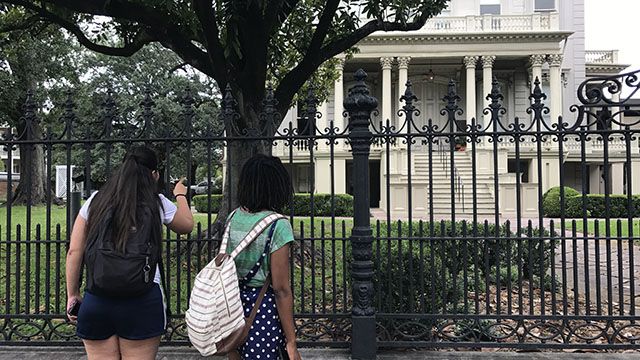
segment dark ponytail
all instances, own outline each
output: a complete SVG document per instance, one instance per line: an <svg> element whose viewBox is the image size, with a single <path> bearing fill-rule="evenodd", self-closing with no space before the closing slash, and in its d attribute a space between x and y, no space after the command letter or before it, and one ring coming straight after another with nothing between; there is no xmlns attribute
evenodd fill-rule
<svg viewBox="0 0 640 360"><path fill-rule="evenodd" d="M158 194L158 188L152 172L158 168L158 163L156 155L150 148L142 146L132 147L125 157L121 166L94 197L90 205L88 224L88 235L90 239L98 228L98 224L112 211L113 241L116 249L124 252L129 232L137 226L137 219L141 216L141 212L145 207L149 208L153 216L153 221L157 221L156 225L160 228L160 209L162 204Z"/></svg>

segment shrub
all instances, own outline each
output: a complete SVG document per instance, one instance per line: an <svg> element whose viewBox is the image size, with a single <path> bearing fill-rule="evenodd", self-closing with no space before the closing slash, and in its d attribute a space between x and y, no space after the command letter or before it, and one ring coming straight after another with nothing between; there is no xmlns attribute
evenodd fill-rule
<svg viewBox="0 0 640 360"><path fill-rule="evenodd" d="M609 208L607 212L605 194L586 194L586 201L587 217L600 218L624 218L629 216L628 211L628 199L626 195L609 195ZM567 199L567 216L572 217L579 218L583 217L583 196L579 195ZM640 195L632 195L632 217L636 217L640 215Z"/></svg>
<svg viewBox="0 0 640 360"><path fill-rule="evenodd" d="M333 195L334 203L335 216L348 217L353 216L353 196L346 194L337 194ZM198 195L191 198L197 211L202 213L219 212L222 195L211 195L211 208L207 209L208 201L208 195ZM313 214L316 216L332 216L332 194L314 194ZM311 198L310 194L295 194L293 200L293 205L294 215L299 216L311 216ZM289 206L286 206L282 213L286 215L291 213Z"/></svg>
<svg viewBox="0 0 640 360"><path fill-rule="evenodd" d="M222 195L215 194L210 196L211 198L211 208L208 207L209 204L208 195L199 195L193 196L192 201L194 205L196 210L201 213L209 213L207 212L216 213L219 211L222 199Z"/></svg>
<svg viewBox="0 0 640 360"><path fill-rule="evenodd" d="M331 215L348 217L353 216L353 196L346 194L337 194L333 195L334 209L335 214L331 214L331 194L313 194L313 215L316 216L332 216ZM311 216L311 194L295 194L293 197L293 215L298 216ZM282 213L286 215L291 213L291 208L286 205Z"/></svg>
<svg viewBox="0 0 640 360"><path fill-rule="evenodd" d="M374 279L377 291L381 299L382 312L409 312L418 310L432 313L452 308L458 311L463 311L465 284L467 291L484 292L484 284L487 278L493 283L497 283L499 273L500 285L504 286L510 280L515 287L519 278L527 280L539 279L540 274L550 269L550 261L554 243L550 240L540 241L534 237L550 235L535 228L521 228L521 237L517 238L517 232L507 224L497 227L492 224L481 224L474 233L472 225L460 222L455 223L444 221L435 224L432 230L430 223L412 223L412 234L416 239L411 240L407 223L394 223L389 233L386 223L381 223L380 230L374 227L373 260L376 268ZM479 289L475 288L475 274L479 277Z"/></svg>
<svg viewBox="0 0 640 360"><path fill-rule="evenodd" d="M313 212L314 216L332 216L332 196L334 201L335 216L346 217L353 217L353 196L346 194L337 194L333 195L329 194L314 194L313 199ZM293 214L297 216L309 216L312 214L311 207L311 194L295 194L293 201ZM291 209L287 205L283 211L284 214L291 214Z"/></svg>
<svg viewBox="0 0 640 360"><path fill-rule="evenodd" d="M546 192L543 196L542 202L544 215L548 217L561 217L562 215L561 210L560 187L553 187ZM564 186L564 208L567 209L567 199L582 194L572 188ZM566 210L565 215L566 217Z"/></svg>

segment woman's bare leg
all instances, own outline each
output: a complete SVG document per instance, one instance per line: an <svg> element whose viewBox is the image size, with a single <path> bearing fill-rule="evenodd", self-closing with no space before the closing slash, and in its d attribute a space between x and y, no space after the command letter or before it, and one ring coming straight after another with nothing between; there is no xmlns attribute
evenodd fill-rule
<svg viewBox="0 0 640 360"><path fill-rule="evenodd" d="M88 360L120 360L119 338L115 335L105 340L83 340L86 352L87 352Z"/></svg>
<svg viewBox="0 0 640 360"><path fill-rule="evenodd" d="M141 340L130 340L119 338L119 346L121 355L123 360L131 359L140 360L154 360L156 357L161 337L157 337Z"/></svg>

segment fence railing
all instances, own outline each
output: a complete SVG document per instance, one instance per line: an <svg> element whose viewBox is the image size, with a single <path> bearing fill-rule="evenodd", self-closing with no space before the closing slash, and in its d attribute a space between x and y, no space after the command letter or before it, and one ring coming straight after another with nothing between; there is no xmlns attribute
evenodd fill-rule
<svg viewBox="0 0 640 360"><path fill-rule="evenodd" d="M635 348L640 338L637 295L639 213L640 161L636 145L639 129L618 111L605 110L639 107L625 98L614 102L604 93L621 89L610 84L637 85L637 72L582 83L574 119L562 118L551 124L544 120L544 96L536 80L530 111L533 122L506 121L500 88L494 81L485 124L456 125L462 113L453 80L444 99L445 126L433 126L432 120L417 122L416 99L408 83L399 128L369 121L377 103L365 84L366 73L359 70L345 103L349 116L349 130L277 131L277 122L243 132L227 128L237 111L226 95L219 120L195 121L200 116L186 96L179 114L154 108L148 91L138 121L121 124L109 93L98 116L103 125L96 127L91 114L77 114L70 98L62 109L54 109L64 127L54 128L39 122L34 95L28 96L24 117L25 133L8 133L0 142L6 149L19 149L22 160L43 166L25 166L18 181L8 168L6 201L0 212L0 344L78 344L73 325L65 321L64 259L74 212L69 203L51 196L54 165L74 165L84 176L85 197L116 167L126 147L142 142L155 148L163 161L161 191L169 193L166 184L171 178L190 173L189 183L196 183L193 172L210 179L231 161L223 149L238 145L249 146L259 142L274 146L290 171L295 186L310 183L310 194L287 208L297 241L292 250L290 266L298 340L307 346L351 347L354 357L373 358L378 347L529 348ZM180 237L167 231L164 237L166 296L173 316L164 343L187 344L183 317L195 273L213 257L219 238L206 230L215 222L220 200L209 193L202 198L190 198L198 225L192 234ZM466 151L457 157L450 147L462 138L466 142ZM590 141L601 141L602 147L586 161ZM314 102L309 100L305 117L315 117ZM77 175L67 166L67 189ZM45 184L42 192L20 190L40 185ZM464 185L463 205L457 197ZM264 102L274 101L269 92Z"/></svg>

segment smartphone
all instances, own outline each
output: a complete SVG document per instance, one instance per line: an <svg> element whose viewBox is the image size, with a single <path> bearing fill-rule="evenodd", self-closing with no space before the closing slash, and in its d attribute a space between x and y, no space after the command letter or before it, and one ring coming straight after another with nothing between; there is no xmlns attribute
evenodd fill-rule
<svg viewBox="0 0 640 360"><path fill-rule="evenodd" d="M71 316L77 316L81 305L81 303L80 301L76 301L68 311L68 314Z"/></svg>

